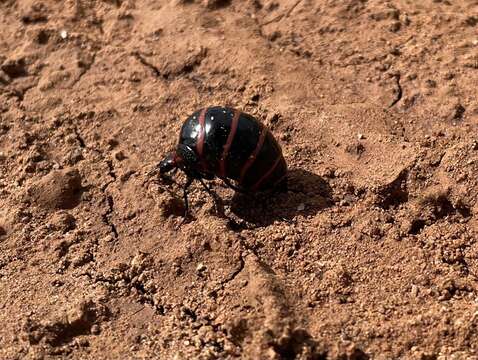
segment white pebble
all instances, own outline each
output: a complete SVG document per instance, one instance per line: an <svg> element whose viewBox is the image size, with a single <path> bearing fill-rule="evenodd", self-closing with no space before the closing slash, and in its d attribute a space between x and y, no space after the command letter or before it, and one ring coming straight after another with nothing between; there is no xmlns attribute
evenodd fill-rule
<svg viewBox="0 0 478 360"><path fill-rule="evenodd" d="M196 270L198 271L196 272L202 272L206 270L207 268L204 264L200 263L197 266Z"/></svg>
<svg viewBox="0 0 478 360"><path fill-rule="evenodd" d="M60 33L60 35L62 39L66 39L68 36L68 34L66 30L62 30Z"/></svg>

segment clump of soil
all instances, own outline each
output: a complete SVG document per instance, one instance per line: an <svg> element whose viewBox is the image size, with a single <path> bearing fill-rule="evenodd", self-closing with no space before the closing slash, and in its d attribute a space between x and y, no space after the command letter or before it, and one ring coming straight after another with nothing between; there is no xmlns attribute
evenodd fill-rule
<svg viewBox="0 0 478 360"><path fill-rule="evenodd" d="M26 200L32 203L40 206L44 208L53 210L58 209L70 209L75 207L79 202L82 188L81 185L81 177L77 169L67 169L65 170L51 172L30 186L27 190Z"/></svg>

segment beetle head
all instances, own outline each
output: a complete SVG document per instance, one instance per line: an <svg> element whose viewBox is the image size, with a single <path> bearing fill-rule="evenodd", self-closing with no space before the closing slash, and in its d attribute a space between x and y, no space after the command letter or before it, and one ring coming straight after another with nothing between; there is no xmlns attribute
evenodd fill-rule
<svg viewBox="0 0 478 360"><path fill-rule="evenodd" d="M183 144L179 144L176 151L167 154L165 158L160 162L159 166L160 174L165 174L169 172L174 169L178 168L182 170L187 174L192 177L198 178L198 174L196 170L198 162L198 159L194 151L188 146Z"/></svg>
<svg viewBox="0 0 478 360"><path fill-rule="evenodd" d="M160 174L164 174L178 167L178 164L176 160L177 157L175 152L170 152L172 153L167 154L165 158L160 162L159 166Z"/></svg>

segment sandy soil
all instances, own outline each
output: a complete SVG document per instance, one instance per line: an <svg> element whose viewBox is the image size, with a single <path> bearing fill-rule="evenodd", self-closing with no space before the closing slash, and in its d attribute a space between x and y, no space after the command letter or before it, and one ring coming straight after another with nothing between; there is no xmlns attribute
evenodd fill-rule
<svg viewBox="0 0 478 360"><path fill-rule="evenodd" d="M0 323L0 359L8 359L412 359L475 359L478 348L478 100L478 0L302 0L185 0L181 1L131 0L0 0ZM174 147L182 121L195 109L213 104L235 106L259 117L278 137L290 168L289 193L251 201L235 195L218 181L212 182L224 201L225 217L215 213L212 200L195 184L191 197L194 220L182 226L181 175L177 184L162 182L150 174L165 153Z"/></svg>

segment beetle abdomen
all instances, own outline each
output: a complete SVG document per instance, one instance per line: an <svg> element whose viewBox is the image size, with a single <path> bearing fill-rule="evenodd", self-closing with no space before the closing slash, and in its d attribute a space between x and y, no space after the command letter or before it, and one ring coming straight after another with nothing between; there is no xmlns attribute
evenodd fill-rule
<svg viewBox="0 0 478 360"><path fill-rule="evenodd" d="M269 130L265 127L262 131L266 134L261 134L264 138L262 145L259 141L255 150L248 159L241 169L241 174L238 180L239 184L243 187L254 191L272 188L285 177L287 170L287 166L280 147Z"/></svg>
<svg viewBox="0 0 478 360"><path fill-rule="evenodd" d="M204 173L212 173L217 176L235 180L245 189L256 191L271 188L286 175L287 167L280 147L270 131L252 116L234 109L222 107L211 107L194 112L183 124L179 140L181 144L187 145L195 151L199 159L198 170Z"/></svg>

